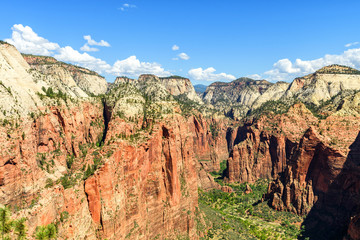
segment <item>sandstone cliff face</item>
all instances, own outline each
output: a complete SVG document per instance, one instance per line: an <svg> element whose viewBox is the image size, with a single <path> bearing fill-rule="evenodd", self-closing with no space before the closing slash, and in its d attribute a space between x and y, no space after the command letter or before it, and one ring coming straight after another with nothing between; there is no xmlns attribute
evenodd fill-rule
<svg viewBox="0 0 360 240"><path fill-rule="evenodd" d="M237 133L238 135L235 140L235 146L233 147L228 160L227 181L232 182L254 182L258 179L263 178L269 179L276 176L285 169L286 163L286 157L292 149L294 144L282 135L278 136L270 135L263 131L263 133L257 129L253 129L250 127L244 127L238 129ZM237 141L242 141L238 143Z"/></svg>
<svg viewBox="0 0 360 240"><path fill-rule="evenodd" d="M161 82L170 93L172 96L184 95L189 99L196 102L201 103L202 101L198 95L197 95L193 86L189 79L176 76L169 76L171 77L161 78L160 79Z"/></svg>
<svg viewBox="0 0 360 240"><path fill-rule="evenodd" d="M0 195L1 203L19 209L17 215L28 219L27 225L31 234L36 226L48 224L59 218L60 214L65 211L73 215L74 224L69 231L78 232L78 237L83 237L86 232L91 225L91 219L85 215L87 207L75 192L80 190L78 186L73 189L65 189L59 184L55 184L61 177L69 171L66 167L68 156L80 156L81 152L80 147L96 142L103 130L100 125L91 124L101 118L101 104L78 103L80 105L64 106L54 106L47 109L45 114L37 116L33 119L22 118L20 122L10 121L10 123L2 126L1 139L0 184L1 191ZM50 183L55 186L45 187Z"/></svg>
<svg viewBox="0 0 360 240"><path fill-rule="evenodd" d="M285 98L290 97L295 97L304 101L318 105L323 101L328 100L342 91L347 90L360 90L360 78L359 71L351 68L337 65L332 65L323 68L312 74L305 76L301 78L298 78L293 81L284 95Z"/></svg>
<svg viewBox="0 0 360 240"><path fill-rule="evenodd" d="M36 92L41 91L41 85L36 84L30 74L29 75L30 67L13 45L6 44L0 44L0 80L1 78L0 87L0 117L19 115L23 116L37 109L37 105L41 106L41 102L39 98L36 94Z"/></svg>
<svg viewBox="0 0 360 240"><path fill-rule="evenodd" d="M280 82L275 84L269 82L265 80L254 80L247 78L240 78L229 83L216 82L208 86L203 95L203 102L214 105L218 109L224 111L226 115L236 119L239 118L244 117L250 109L257 108L266 101L279 99L286 90L289 84L284 82Z"/></svg>
<svg viewBox="0 0 360 240"><path fill-rule="evenodd" d="M146 139L141 138L132 144L119 138L114 139L114 135L126 134L127 125L131 128L131 124L124 124L123 128L119 128L120 119L115 118L110 122L109 131L107 138L114 142L105 147L104 151L114 151L113 155L105 163L94 176L85 181L85 190L89 204L89 209L94 223L100 227L102 238L123 239L127 237L139 239L149 239L182 236L188 235L192 240L198 238L194 227L195 211L197 204L197 178L195 161L192 149L193 142L188 124L180 117L174 117L153 126L153 131L150 136L146 131L141 134L147 135Z"/></svg>
<svg viewBox="0 0 360 240"><path fill-rule="evenodd" d="M316 201L319 194L327 192L329 187L332 182L340 173L346 158L342 153L323 144L316 132L311 127L304 135L296 151L290 160L286 170L282 179L284 184L280 181L276 181L269 185L268 193L272 194L270 204L275 208L279 210L286 210L295 212L299 214L307 214Z"/></svg>
<svg viewBox="0 0 360 240"><path fill-rule="evenodd" d="M303 104L296 104L290 108L286 114L276 114L264 115L258 118L250 119L244 122L242 126L232 130L228 134L230 154L228 160L228 166L226 174L227 181L232 182L254 182L260 178L265 178L269 179L274 178L285 170L288 161L304 132L312 125L316 125L318 121L312 114Z"/></svg>
<svg viewBox="0 0 360 240"><path fill-rule="evenodd" d="M228 121L223 119L206 119L199 115L191 117L191 119L193 122L191 132L195 133L193 134L194 141L193 150L197 158L202 164L208 172L214 171L218 171L220 167L220 162L227 159L229 154L228 149L228 141L226 138L226 133L228 130Z"/></svg>
<svg viewBox="0 0 360 240"><path fill-rule="evenodd" d="M43 73L47 77L53 78L49 81L52 83L56 83L56 87L64 92L68 92L62 88L68 88L73 89L75 95L79 97L85 97L89 94L95 94L93 95L104 94L107 90L107 83L105 78L94 72L87 69L60 62L55 59L51 57L39 56L28 55L24 54L24 59L27 61L31 68Z"/></svg>
<svg viewBox="0 0 360 240"><path fill-rule="evenodd" d="M176 76L164 77L158 77L154 75L148 74L144 74L139 76L138 80L132 79L125 77L117 77L114 83L115 86L121 84L132 84L140 89L144 88L145 83L146 87L151 89L148 91L154 91L150 88L156 88L157 87L161 89L161 91L166 90L170 95L175 96L184 96L188 99L197 103L202 104L201 98L197 95L193 86L189 79Z"/></svg>
<svg viewBox="0 0 360 240"><path fill-rule="evenodd" d="M294 155L290 160L284 173L269 185L267 198L270 199L270 205L278 210L285 210L290 211L307 216L303 224L305 227L304 237L308 237L316 239L341 239L348 227L348 235L345 239L358 239L357 215L360 206L359 183L360 177L358 173L358 165L360 157L359 148L359 135L350 147L350 151L347 156L341 151L329 146L322 141L322 137L317 134L311 127L304 135Z"/></svg>
<svg viewBox="0 0 360 240"><path fill-rule="evenodd" d="M11 45L0 45L4 61L9 67L0 71L6 81L6 87L14 85L12 92L17 88L21 89L23 85L15 80L27 81L30 94L34 96L31 103L34 111L31 116L23 115L13 119L7 118L2 121L0 139L1 144L0 171L0 203L13 207L13 217L27 217L27 224L30 235L34 233L36 226L58 223L58 237L64 239L94 239L98 238L119 239L156 239L188 237L193 240L198 238L195 225L197 206L197 195L198 183L196 146L202 149L202 154L215 159L224 158L227 152L226 138L221 134L213 135L208 126L216 120L203 119L201 115L194 117L184 117L178 104L157 77L141 78L137 87L122 83L121 90L113 89L105 99L91 97L79 98L81 91L70 70L54 64L38 64L31 75L26 72L31 68ZM67 98L56 95L46 96L41 89L53 87L55 92L62 89L73 97ZM17 98L16 106L26 106L27 95ZM219 150L219 155L207 154L212 145ZM222 131L227 131L224 123L220 123ZM208 177L204 170L201 179Z"/></svg>

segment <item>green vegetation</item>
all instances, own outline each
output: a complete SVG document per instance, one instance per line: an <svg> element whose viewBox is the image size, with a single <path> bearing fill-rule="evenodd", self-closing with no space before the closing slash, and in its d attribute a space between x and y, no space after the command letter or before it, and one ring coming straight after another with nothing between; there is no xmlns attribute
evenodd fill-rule
<svg viewBox="0 0 360 240"><path fill-rule="evenodd" d="M216 172L217 171L214 171L210 173L218 183L223 184L223 182L222 181L225 175L225 172L227 168L227 160L223 160L220 164L220 170Z"/></svg>
<svg viewBox="0 0 360 240"><path fill-rule="evenodd" d="M85 180L94 174L97 169L101 166L103 162L101 156L98 155L98 152L93 152L93 156L94 154L95 156L93 159L93 165L88 165L85 172L84 171L83 179Z"/></svg>
<svg viewBox="0 0 360 240"><path fill-rule="evenodd" d="M62 92L63 91L58 90L57 92L54 92L52 88L50 87L46 89L45 87L42 87L42 91L46 94L37 93L41 100L45 99L44 98L44 97L48 97L52 99L61 99L65 101L65 103L67 99L70 98L67 94Z"/></svg>
<svg viewBox="0 0 360 240"><path fill-rule="evenodd" d="M67 168L70 169L71 169L71 167L74 161L74 157L75 159L74 155L68 155L66 160Z"/></svg>
<svg viewBox="0 0 360 240"><path fill-rule="evenodd" d="M45 240L56 239L56 231L57 233L56 226L53 224L49 224L45 226L38 226L36 229L35 235L35 239L40 240Z"/></svg>
<svg viewBox="0 0 360 240"><path fill-rule="evenodd" d="M27 235L27 228L25 224L27 218L13 219L11 217L11 212L9 208L5 207L0 209L0 229L1 239L5 240L16 239L21 240L25 239L29 239L30 236ZM45 226L40 226L36 227L36 230L33 237L39 240L45 240L56 239L57 229L55 224L52 223Z"/></svg>
<svg viewBox="0 0 360 240"><path fill-rule="evenodd" d="M64 188L65 189L67 189L73 187L76 183L77 181L76 180L78 179L74 178L71 174L66 174L60 178L60 181Z"/></svg>
<svg viewBox="0 0 360 240"><path fill-rule="evenodd" d="M226 193L219 190L214 190L207 192L199 190L199 205L200 209L205 215L205 224L197 221L197 228L199 232L203 232L207 227L211 227L203 239L289 239L295 239L299 237L301 233L299 226L303 219L296 215L289 212L279 212L272 209L266 203L261 201L263 195L267 189L267 181L261 179L255 183L250 185L252 192L245 195L246 183L234 185L230 184L235 193Z"/></svg>
<svg viewBox="0 0 360 240"><path fill-rule="evenodd" d="M271 100L264 103L258 108L250 112L249 115L254 116L258 116L260 115L272 113L277 114L282 114L287 113L289 109L295 102L293 101L287 101L279 100L275 101Z"/></svg>
<svg viewBox="0 0 360 240"><path fill-rule="evenodd" d="M166 77L162 77L159 79L185 79L187 78L176 75L171 75L173 76Z"/></svg>
<svg viewBox="0 0 360 240"><path fill-rule="evenodd" d="M322 68L317 71L316 72L316 73L327 74L350 74L359 75L360 73L360 71L347 66L335 64L334 64Z"/></svg>
<svg viewBox="0 0 360 240"><path fill-rule="evenodd" d="M12 92L10 87L6 87L3 83L4 82L0 81L0 85L5 88L8 93L12 96Z"/></svg>
<svg viewBox="0 0 360 240"><path fill-rule="evenodd" d="M180 94L182 95L174 96L173 96L176 101L177 101L179 105L183 115L188 116L193 114L195 109L196 110L199 111L200 109L200 105L196 102L193 101L189 99L188 98L185 94Z"/></svg>
<svg viewBox="0 0 360 240"><path fill-rule="evenodd" d="M30 65L58 65L68 70L73 74L75 74L79 72L82 73L90 75L93 75L101 77L99 74L94 71L81 67L66 63L65 62L57 61L55 58L47 56L43 56L28 54L22 54L23 57L30 59Z"/></svg>
<svg viewBox="0 0 360 240"><path fill-rule="evenodd" d="M11 219L11 214L9 208L5 207L4 208L0 208L0 231L2 239L13 239L15 238L11 238L16 236L16 239L25 239L26 237L26 228L25 223L26 219L24 218L23 218L16 220Z"/></svg>
<svg viewBox="0 0 360 240"><path fill-rule="evenodd" d="M219 133L219 129L218 124L217 122L212 122L210 125L210 131L212 135L212 137L214 140L218 137Z"/></svg>

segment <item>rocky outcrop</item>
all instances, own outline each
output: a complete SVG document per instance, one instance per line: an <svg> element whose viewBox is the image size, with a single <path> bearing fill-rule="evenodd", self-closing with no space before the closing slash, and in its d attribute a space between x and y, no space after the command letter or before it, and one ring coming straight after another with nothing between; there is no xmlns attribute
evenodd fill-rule
<svg viewBox="0 0 360 240"><path fill-rule="evenodd" d="M203 102L214 105L218 109L224 111L226 115L236 119L239 118L244 117L250 109L258 108L263 103L270 100L276 100L280 98L286 90L289 84L284 82L279 82L275 84L269 82L265 80L253 80L249 78L240 78L229 83L216 82L209 85L203 95Z"/></svg>
<svg viewBox="0 0 360 240"><path fill-rule="evenodd" d="M148 136L148 140L142 140L134 145L118 138L115 142L105 147L104 151L114 151L113 155L104 164L94 176L85 181L85 189L93 222L101 225L101 238L124 239L128 236L140 239L147 239L173 237L185 235L195 240L197 235L194 226L194 214L197 203L197 178L195 161L192 149L192 138L186 122L180 118L168 119L167 124L163 123L154 125L151 135L147 132L142 133ZM114 118L109 127L109 137L121 134L126 128L126 123L122 129L117 128L119 119Z"/></svg>
<svg viewBox="0 0 360 240"><path fill-rule="evenodd" d="M282 135L277 136L268 134L264 131L248 126L238 128L237 133L232 150L229 157L226 177L228 182L254 182L258 179L263 178L270 179L285 170L287 158L295 144Z"/></svg>
<svg viewBox="0 0 360 240"><path fill-rule="evenodd" d="M334 179L338 176L341 171L346 158L341 152L335 150L323 144L316 132L311 127L304 135L299 146L292 157L291 157L288 165L282 177L270 184L268 191L271 206L278 210L288 210L303 215L308 213L318 198L319 194L327 192L330 185Z"/></svg>
<svg viewBox="0 0 360 240"><path fill-rule="evenodd" d="M199 188L205 191L208 191L214 189L220 189L221 187L221 185L217 183L211 175L210 175L208 170L204 170L209 168L208 167L204 162L198 162L197 167L197 173L198 177L197 181L198 185Z"/></svg>
<svg viewBox="0 0 360 240"><path fill-rule="evenodd" d="M0 126L1 155L0 160L0 204L12 206L14 217L27 217L27 226L29 234L33 234L37 226L56 223L58 227L58 239L93 239L97 238L118 239L172 239L186 237L192 239L198 238L195 225L197 204L198 177L197 170L198 159L195 154L196 144L205 151L210 149L207 143L197 138L203 136L204 141L210 141L225 153L227 149L226 139L213 135L209 129L208 121L199 116L198 129L196 136L194 117L184 117L179 106L159 80L153 77L140 79L138 88L125 84L119 84L121 89L114 88L104 99L90 97L82 98L74 92L78 85L74 79L70 70L54 64L39 63L31 75L27 72L31 69L12 45L2 44L0 48L7 67L0 71L3 75L5 90L10 86L13 94L17 88L22 89L26 83L23 93L29 92L33 114L5 119ZM27 108L27 94L22 97L13 97L16 106ZM45 93L41 87L52 87L54 92ZM72 97L56 93L65 85L64 91Z"/></svg>
<svg viewBox="0 0 360 240"><path fill-rule="evenodd" d="M201 103L202 101L198 95L197 95L193 86L189 79L177 76L169 76L171 77L167 77L159 78L161 82L170 93L170 94L174 96L183 95L187 97L189 99L198 103Z"/></svg>
<svg viewBox="0 0 360 240"><path fill-rule="evenodd" d="M72 89L76 96L81 97L85 97L92 94L94 95L103 94L107 91L107 83L104 77L101 76L95 72L84 68L60 62L55 59L51 57L42 56L38 56L23 54L24 58L30 66L31 68L36 70L40 72L47 78L51 78L50 83L56 84L54 87L63 91L64 92L68 92L64 89L68 88ZM86 94L82 93L83 90ZM80 88L80 90L76 88Z"/></svg>
<svg viewBox="0 0 360 240"><path fill-rule="evenodd" d="M347 90L360 90L360 78L359 71L348 67L337 65L330 65L319 70L312 74L299 78L297 78L293 81L284 95L285 98L293 97L301 100L305 102L314 103L312 104L319 105L323 101L327 101L342 91Z"/></svg>
<svg viewBox="0 0 360 240"><path fill-rule="evenodd" d="M347 231L347 235L344 238L344 240L359 240L360 238L360 216L358 215L356 216L351 218L351 220Z"/></svg>
<svg viewBox="0 0 360 240"><path fill-rule="evenodd" d="M270 205L279 210L286 210L295 212L299 214L308 214L303 224L305 227L304 237L308 237L316 239L338 239L344 236L349 223L352 216L356 215L360 206L359 193L360 188L359 183L360 177L358 173L359 156L359 136L350 147L350 151L347 158L343 153L324 144L321 139L313 129L309 129L305 134L298 148L290 162L284 174L269 185L268 193L268 197ZM356 218L353 218L354 222L349 228L349 234L355 234L354 229Z"/></svg>
<svg viewBox="0 0 360 240"><path fill-rule="evenodd" d="M41 91L41 85L35 83L32 77L29 73L30 67L14 46L3 42L0 46L0 115L2 118L8 116L14 116L18 115L25 116L30 113L37 110L37 106L41 106L42 104L36 93L37 92Z"/></svg>
<svg viewBox="0 0 360 240"><path fill-rule="evenodd" d="M194 134L193 138L194 140L193 150L198 161L200 161L207 172L218 171L220 167L220 162L227 159L229 154L228 149L228 141L226 138L226 134L228 127L229 122L224 119L206 119L199 115L191 117L191 130Z"/></svg>

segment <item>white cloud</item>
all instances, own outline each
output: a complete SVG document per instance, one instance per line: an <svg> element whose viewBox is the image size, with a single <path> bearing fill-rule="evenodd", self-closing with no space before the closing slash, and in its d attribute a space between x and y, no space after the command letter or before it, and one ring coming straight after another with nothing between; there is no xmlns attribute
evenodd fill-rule
<svg viewBox="0 0 360 240"><path fill-rule="evenodd" d="M261 75L257 74L250 74L252 75L247 75L246 77L256 80L261 80L262 79Z"/></svg>
<svg viewBox="0 0 360 240"><path fill-rule="evenodd" d="M57 43L53 43L44 38L39 36L28 26L24 26L21 24L15 24L12 28L13 32L12 33L12 39L5 39L5 41L17 47L20 52L30 54L49 55L55 50L59 49L61 47Z"/></svg>
<svg viewBox="0 0 360 240"><path fill-rule="evenodd" d="M102 73L110 71L112 67L104 61L98 58L96 58L92 56L87 53L81 53L69 46L65 46L67 47L60 48L58 52L59 53L53 56L58 60L67 62L71 62L86 68Z"/></svg>
<svg viewBox="0 0 360 240"><path fill-rule="evenodd" d="M173 60L179 60L179 58L178 57L174 57L174 58L171 59Z"/></svg>
<svg viewBox="0 0 360 240"><path fill-rule="evenodd" d="M136 8L136 5L126 3L122 5L123 6L119 8L119 10L124 11L125 11L130 8Z"/></svg>
<svg viewBox="0 0 360 240"><path fill-rule="evenodd" d="M350 47L356 45L358 45L360 42L351 42L353 43L349 43L344 46L346 47Z"/></svg>
<svg viewBox="0 0 360 240"><path fill-rule="evenodd" d="M90 35L86 35L85 34L84 39L87 40L87 44L91 46L93 45L98 46L106 47L110 47L110 44L107 42L103 40L99 41L101 42L96 42L96 41L92 39Z"/></svg>
<svg viewBox="0 0 360 240"><path fill-rule="evenodd" d="M153 74L159 76L167 76L171 75L171 73L163 69L160 64L157 63L141 62L137 58L136 56L131 56L126 59L116 61L113 66L110 72L116 75L134 76L138 76L141 74Z"/></svg>
<svg viewBox="0 0 360 240"><path fill-rule="evenodd" d="M230 80L234 80L236 79L234 75L224 73L220 73L216 74L215 71L217 70L212 67L210 67L206 69L198 68L189 70L188 74L192 79L202 81L215 81L226 80L226 81Z"/></svg>
<svg viewBox="0 0 360 240"><path fill-rule="evenodd" d="M176 44L172 46L172 50L175 51L179 50L179 46L177 46Z"/></svg>
<svg viewBox="0 0 360 240"><path fill-rule="evenodd" d="M93 52L100 51L98 50L100 49L91 47L87 44L86 44L80 48L80 50L88 52Z"/></svg>
<svg viewBox="0 0 360 240"><path fill-rule="evenodd" d="M290 81L297 77L303 76L312 73L321 68L333 64L337 64L344 65L355 68L360 68L360 48L355 48L353 49L349 49L345 51L341 54L335 55L337 54L332 55L328 54L321 58L316 59L312 60L305 60L297 59L293 62L288 59L282 59L276 62L271 70L267 71L263 74L265 79L276 81Z"/></svg>
<svg viewBox="0 0 360 240"><path fill-rule="evenodd" d="M95 71L101 74L104 73L115 75L127 75L133 77L137 77L138 75L148 73L160 76L167 76L172 74L168 71L167 71L158 63L142 62L134 56L131 56L124 60L117 60L112 66L103 60L90 55L87 53L81 53L70 46L60 47L59 44L51 42L46 39L39 36L28 26L24 26L20 24L13 26L12 39L6 39L6 41L14 45L20 52L39 55L53 56L60 61L69 62ZM86 51L84 50L95 49L88 46L90 45L105 46L109 44L104 41L97 42L92 40L90 36L83 36L89 42L83 46L81 50ZM83 50L84 48L89 48L87 49Z"/></svg>
<svg viewBox="0 0 360 240"><path fill-rule="evenodd" d="M178 56L179 58L183 60L187 60L191 58L185 53L180 53Z"/></svg>

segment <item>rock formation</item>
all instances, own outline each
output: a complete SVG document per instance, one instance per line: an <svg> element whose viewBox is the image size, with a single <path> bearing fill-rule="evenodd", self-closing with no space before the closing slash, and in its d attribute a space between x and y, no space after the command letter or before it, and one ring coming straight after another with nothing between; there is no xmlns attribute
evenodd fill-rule
<svg viewBox="0 0 360 240"><path fill-rule="evenodd" d="M203 102L214 105L218 109L224 111L229 116L233 118L240 118L245 116L250 109L259 107L263 103L270 100L277 100L283 95L289 84L284 82L279 82L275 84L269 82L265 80L253 80L249 78L240 78L229 83L216 82L209 85L203 95Z"/></svg>
<svg viewBox="0 0 360 240"><path fill-rule="evenodd" d="M1 203L12 207L14 217L26 217L28 230L31 236L37 226L53 223L58 223L58 238L66 238L93 239L97 238L120 239L155 239L187 237L191 239L198 239L195 225L197 204L198 176L201 180L209 177L202 167L202 175L197 175L198 157L195 153L198 147L200 156L210 160L214 169L219 159L225 159L228 151L225 133L227 128L221 121L214 119L205 119L200 115L185 118L178 103L157 76L142 76L136 86L118 81L104 98L89 97L104 92L107 87L99 88L102 78L85 70L58 62L54 59L32 56L25 56L30 66L12 45L0 44L0 50L2 85L2 96L8 97L7 102L2 102L2 119L0 139L1 143L0 172L0 195ZM216 123L221 129L219 133L209 128ZM13 111L20 113L12 118L7 117ZM100 92L92 91L97 85ZM215 147L213 153L206 152ZM214 183L210 188L218 186Z"/></svg>
<svg viewBox="0 0 360 240"><path fill-rule="evenodd" d="M104 77L101 76L95 72L84 68L60 62L55 59L51 57L42 56L38 56L23 54L24 59L25 59L32 69L36 70L40 72L46 76L51 78L50 82L59 84L61 82L64 84L53 86L61 90L61 89L65 87L75 88L79 88L88 94L95 94L93 95L104 94L107 90L107 83ZM82 97L86 96L78 90L74 93L78 96Z"/></svg>
<svg viewBox="0 0 360 240"><path fill-rule="evenodd" d="M283 97L294 97L313 104L318 105L322 102L330 99L342 91L347 90L360 90L360 71L353 69L349 67L337 65L330 65L319 70L314 73L300 78L296 78L291 84L285 93Z"/></svg>

